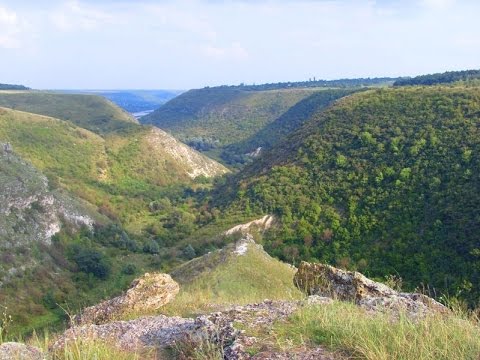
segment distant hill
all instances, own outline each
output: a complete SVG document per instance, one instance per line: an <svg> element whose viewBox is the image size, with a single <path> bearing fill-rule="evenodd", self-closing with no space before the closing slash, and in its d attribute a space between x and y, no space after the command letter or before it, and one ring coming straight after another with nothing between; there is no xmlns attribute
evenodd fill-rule
<svg viewBox="0 0 480 360"><path fill-rule="evenodd" d="M393 85L396 86L428 85L447 84L460 81L467 81L471 80L480 79L480 70L467 70L463 71L453 71L442 73L431 74L427 75L423 75L411 78L402 78L395 81Z"/></svg>
<svg viewBox="0 0 480 360"><path fill-rule="evenodd" d="M128 112L132 114L155 110L168 101L182 93L184 91L178 90L164 90L158 89L160 90L61 90L57 92L69 94L86 94L103 96Z"/></svg>
<svg viewBox="0 0 480 360"><path fill-rule="evenodd" d="M300 101L285 112L276 119L245 140L234 144L227 145L223 151L222 158L228 163L233 163L244 160L246 154L265 151L283 140L290 134L300 128L304 121L308 120L312 115L323 110L337 100L360 90L350 89L325 89L316 92Z"/></svg>
<svg viewBox="0 0 480 360"><path fill-rule="evenodd" d="M4 84L2 84L0 83L0 90L29 90L31 89L23 85Z"/></svg>
<svg viewBox="0 0 480 360"><path fill-rule="evenodd" d="M254 91L277 90L284 89L307 88L317 88L321 87L326 88L351 88L366 87L389 86L400 78L380 77L378 78L363 78L328 80L318 80L314 78L307 81L287 82L271 83L255 85L247 85L243 84L235 86L220 86L223 87L227 87L231 89L239 89L247 91Z"/></svg>
<svg viewBox="0 0 480 360"><path fill-rule="evenodd" d="M299 260L317 260L364 271L374 276L397 275L403 278L405 287L412 288L426 283L441 293L459 294L474 303L480 294L479 239L475 229L480 228L480 219L477 213L480 206L480 133L480 89L476 87L458 87L404 88L372 90L345 97L324 112L316 113L296 132L274 147L216 191L215 203L223 214L275 214L284 225L265 241L266 250L282 259L295 262Z"/></svg>
<svg viewBox="0 0 480 360"><path fill-rule="evenodd" d="M0 106L32 113L49 116L69 121L75 124L98 134L104 134L121 129L125 129L138 123L132 116L119 108L111 102L100 96L90 95L62 94L49 92L31 91L15 93L8 92L0 92Z"/></svg>
<svg viewBox="0 0 480 360"><path fill-rule="evenodd" d="M296 104L319 91L328 91L315 88L303 89L299 88L263 91L250 91L244 90L240 87L217 87L189 91L173 99L151 114L140 119L143 124L153 124L172 134L193 147L230 164L244 161L245 154L256 149L249 146L241 146L240 143L247 141L268 125L272 123L283 115ZM224 152L224 150L234 144L240 144L235 147L231 147L233 152Z"/></svg>

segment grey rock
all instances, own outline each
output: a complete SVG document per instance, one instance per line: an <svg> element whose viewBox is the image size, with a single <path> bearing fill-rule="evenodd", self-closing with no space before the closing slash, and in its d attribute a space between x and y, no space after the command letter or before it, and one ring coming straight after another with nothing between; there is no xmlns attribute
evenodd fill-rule
<svg viewBox="0 0 480 360"><path fill-rule="evenodd" d="M36 347L14 342L8 342L0 345L0 360L41 360L45 359L45 356L41 350Z"/></svg>
<svg viewBox="0 0 480 360"><path fill-rule="evenodd" d="M146 273L141 277L134 280L125 294L119 296L83 310L79 315L74 317L73 321L76 325L97 324L101 324L118 319L125 314L137 312L148 312L156 310L173 300L179 291L179 285L168 274L154 273Z"/></svg>
<svg viewBox="0 0 480 360"><path fill-rule="evenodd" d="M294 278L294 282L297 287L309 295L315 295L323 297L329 297L335 299L354 302L358 305L371 311L392 312L397 316L401 311L413 318L422 317L431 313L447 313L448 309L440 303L429 297L422 294L412 293L400 293L381 283L375 282L367 278L363 275L357 272L346 271L324 264L302 262Z"/></svg>

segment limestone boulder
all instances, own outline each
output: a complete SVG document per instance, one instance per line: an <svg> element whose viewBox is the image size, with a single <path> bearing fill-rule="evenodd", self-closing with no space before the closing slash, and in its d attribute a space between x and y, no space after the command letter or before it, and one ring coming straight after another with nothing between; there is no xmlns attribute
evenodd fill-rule
<svg viewBox="0 0 480 360"><path fill-rule="evenodd" d="M86 308L78 315L74 317L73 321L75 325L93 324L103 324L120 318L124 315L130 313L148 313L158 309L173 300L179 291L179 285L168 274L154 273L146 273L145 275L133 281L130 287L124 294L109 300L107 300L97 305Z"/></svg>
<svg viewBox="0 0 480 360"><path fill-rule="evenodd" d="M429 313L435 312L444 313L448 312L447 308L433 299L425 295L416 293L406 293L398 292L387 286L381 283L373 281L360 273L342 270L326 264L302 262L299 267L294 279L295 285L306 294L332 298L337 300L353 302L362 307L368 310L375 311L391 311L395 312L404 311L408 315L415 317L423 316Z"/></svg>

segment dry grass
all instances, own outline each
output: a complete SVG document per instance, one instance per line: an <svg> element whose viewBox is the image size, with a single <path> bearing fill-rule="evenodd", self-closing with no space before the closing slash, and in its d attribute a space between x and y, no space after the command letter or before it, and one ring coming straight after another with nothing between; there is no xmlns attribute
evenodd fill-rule
<svg viewBox="0 0 480 360"><path fill-rule="evenodd" d="M352 304L336 302L331 305L305 308L296 313L287 323L279 324L275 327L274 332L280 344L287 347L300 344L315 345L323 345L333 350L345 351L356 359L386 360L395 359L436 360L467 359L478 360L480 356L480 330L478 318L474 316L467 316L460 314L449 316L431 316L419 321L415 322L402 315L398 321L393 321L389 314L382 314L372 315Z"/></svg>

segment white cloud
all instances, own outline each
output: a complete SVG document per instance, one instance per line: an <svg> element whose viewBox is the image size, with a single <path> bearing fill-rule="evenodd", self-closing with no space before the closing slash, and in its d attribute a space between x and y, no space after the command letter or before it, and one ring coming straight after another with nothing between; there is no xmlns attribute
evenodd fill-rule
<svg viewBox="0 0 480 360"><path fill-rule="evenodd" d="M203 54L208 57L217 60L232 60L241 61L249 59L249 54L247 50L243 47L242 47L240 43L235 42L225 47L220 47L209 45L203 48Z"/></svg>
<svg viewBox="0 0 480 360"><path fill-rule="evenodd" d="M82 30L87 31L94 30L105 24L112 23L114 19L112 15L98 8L85 4L83 4L77 1L70 1L63 4L58 8L53 10L49 15L50 20L57 29L68 32L69 31Z"/></svg>
<svg viewBox="0 0 480 360"><path fill-rule="evenodd" d="M429 9L436 11L441 10L446 10L452 7L456 2L456 0L422 0L422 4Z"/></svg>
<svg viewBox="0 0 480 360"><path fill-rule="evenodd" d="M13 49L21 47L21 36L23 32L25 26L24 22L20 20L16 12L0 7L0 47L2 48Z"/></svg>

